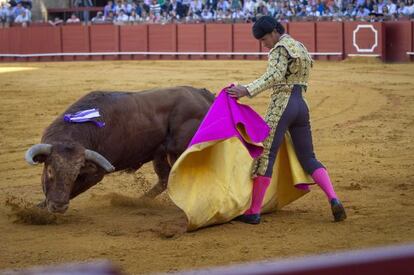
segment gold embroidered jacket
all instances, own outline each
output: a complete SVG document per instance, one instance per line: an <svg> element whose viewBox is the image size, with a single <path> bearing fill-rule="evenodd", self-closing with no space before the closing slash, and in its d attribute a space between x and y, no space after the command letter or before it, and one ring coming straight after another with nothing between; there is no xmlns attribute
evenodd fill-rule
<svg viewBox="0 0 414 275"><path fill-rule="evenodd" d="M313 62L311 58L303 44L295 40L285 33L281 38L277 44L270 50L269 54L267 71L259 78L247 85L246 86L250 97L252 97L267 89L272 88L274 94L275 93L286 91L290 92L294 84L298 84L306 88L308 84L309 73Z"/></svg>

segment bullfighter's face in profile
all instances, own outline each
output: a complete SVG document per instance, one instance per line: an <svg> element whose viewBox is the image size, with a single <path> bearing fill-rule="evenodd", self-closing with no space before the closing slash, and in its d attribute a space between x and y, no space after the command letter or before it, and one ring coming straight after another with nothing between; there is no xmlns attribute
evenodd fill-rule
<svg viewBox="0 0 414 275"><path fill-rule="evenodd" d="M263 47L270 49L272 49L280 39L280 34L274 30L270 33L265 34L262 38L259 39Z"/></svg>

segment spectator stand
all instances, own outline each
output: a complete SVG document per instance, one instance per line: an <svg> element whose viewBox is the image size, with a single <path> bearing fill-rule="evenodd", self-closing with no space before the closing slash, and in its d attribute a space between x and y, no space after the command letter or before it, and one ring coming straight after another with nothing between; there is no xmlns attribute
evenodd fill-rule
<svg viewBox="0 0 414 275"><path fill-rule="evenodd" d="M70 18L72 14L76 14L81 20L83 22L88 22L90 17L91 18L93 17L98 13L96 12L102 11L102 7L74 7L70 8L49 8L47 9L48 17L53 19L55 18L59 18L63 20L65 22ZM89 14L90 15L86 16L85 17L85 13ZM86 17L89 19L85 20Z"/></svg>

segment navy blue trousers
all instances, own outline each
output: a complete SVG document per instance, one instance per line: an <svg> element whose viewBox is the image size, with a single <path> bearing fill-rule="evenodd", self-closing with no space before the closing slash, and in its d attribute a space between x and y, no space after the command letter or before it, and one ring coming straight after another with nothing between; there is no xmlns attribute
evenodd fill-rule
<svg viewBox="0 0 414 275"><path fill-rule="evenodd" d="M277 125L271 146L268 165L264 176L271 177L278 150L283 140L286 131L289 131L291 136L295 151L299 161L304 170L309 174L312 174L316 169L324 167L316 158L314 153L310 123L309 110L305 101L302 96L302 87L295 85L290 96L288 103Z"/></svg>

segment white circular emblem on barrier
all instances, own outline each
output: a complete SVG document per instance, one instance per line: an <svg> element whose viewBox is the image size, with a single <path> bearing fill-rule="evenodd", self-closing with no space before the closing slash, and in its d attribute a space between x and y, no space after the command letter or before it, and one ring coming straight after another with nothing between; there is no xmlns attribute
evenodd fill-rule
<svg viewBox="0 0 414 275"><path fill-rule="evenodd" d="M362 52L369 53L373 52L374 50L378 45L378 31L372 26L374 25L358 25L356 29L353 32L353 44L355 48L356 48L358 52ZM371 29L374 34L374 43L372 47L370 48L360 48L357 43L356 38L356 36L358 32L361 29Z"/></svg>

